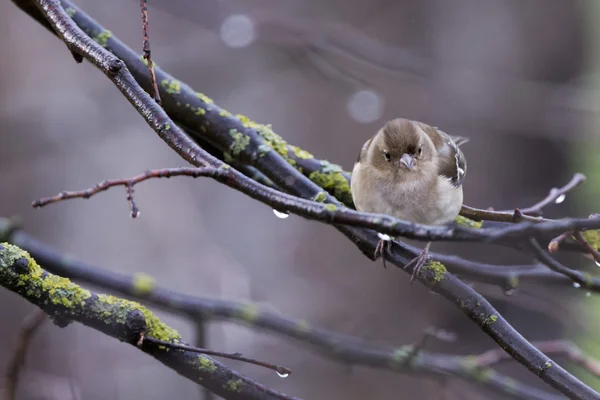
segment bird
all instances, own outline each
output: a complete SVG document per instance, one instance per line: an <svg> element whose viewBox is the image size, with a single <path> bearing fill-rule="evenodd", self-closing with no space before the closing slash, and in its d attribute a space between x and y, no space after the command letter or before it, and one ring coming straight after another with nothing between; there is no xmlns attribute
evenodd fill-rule
<svg viewBox="0 0 600 400"><path fill-rule="evenodd" d="M354 204L358 211L371 213L384 214L406 221L427 225L442 225L451 223L459 215L463 202L463 183L467 170L467 161L460 147L470 139L459 136L451 136L439 129L421 122L401 118L397 118L387 122L377 133L364 143L355 162L351 178L351 192ZM429 259L430 241L421 254L405 266L414 265L411 282L415 279L420 269ZM380 240L375 251L375 260L381 256L385 267L385 251L389 251L391 244L391 237L379 233Z"/></svg>

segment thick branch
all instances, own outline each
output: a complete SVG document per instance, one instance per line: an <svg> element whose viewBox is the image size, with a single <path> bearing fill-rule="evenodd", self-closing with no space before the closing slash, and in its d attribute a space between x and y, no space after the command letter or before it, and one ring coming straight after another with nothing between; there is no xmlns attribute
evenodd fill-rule
<svg viewBox="0 0 600 400"><path fill-rule="evenodd" d="M3 242L0 246L0 285L18 294L53 317L61 320L79 322L126 343L136 346L141 333L169 342L185 345L180 335L174 330L160 321L152 312L137 303L111 296L94 293L79 286L66 279L44 271L28 253L13 245ZM206 387L225 399L293 399L291 397L275 391L244 376L207 356L187 351L178 351L144 342L140 349L168 367L196 383Z"/></svg>

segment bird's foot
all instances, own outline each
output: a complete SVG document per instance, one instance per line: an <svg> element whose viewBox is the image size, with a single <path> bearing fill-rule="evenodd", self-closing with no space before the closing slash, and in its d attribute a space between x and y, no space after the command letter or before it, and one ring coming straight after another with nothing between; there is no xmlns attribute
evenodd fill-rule
<svg viewBox="0 0 600 400"><path fill-rule="evenodd" d="M384 268L387 268L386 262L386 258L387 254L391 251L392 242L392 238L388 235L377 233L380 239L376 247L374 255L374 261L381 257Z"/></svg>
<svg viewBox="0 0 600 400"><path fill-rule="evenodd" d="M429 250L432 242L429 242L420 254L404 266L404 269L414 266L413 271L411 275L411 285L418 275L422 267L427 264L430 259Z"/></svg>

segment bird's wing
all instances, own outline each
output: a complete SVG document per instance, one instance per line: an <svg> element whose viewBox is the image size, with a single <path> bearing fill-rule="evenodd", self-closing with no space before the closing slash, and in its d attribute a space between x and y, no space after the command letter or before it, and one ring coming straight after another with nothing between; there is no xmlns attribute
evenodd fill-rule
<svg viewBox="0 0 600 400"><path fill-rule="evenodd" d="M467 142L469 139L462 137L452 137L444 132L434 127L428 126L424 130L432 140L438 152L438 174L449 179L453 186L458 187L462 185L467 169L467 164L466 159L459 146Z"/></svg>

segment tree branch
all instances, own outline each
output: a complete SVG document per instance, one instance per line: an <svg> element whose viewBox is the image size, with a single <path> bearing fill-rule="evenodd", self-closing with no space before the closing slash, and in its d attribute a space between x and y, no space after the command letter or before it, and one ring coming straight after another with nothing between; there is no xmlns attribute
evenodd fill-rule
<svg viewBox="0 0 600 400"><path fill-rule="evenodd" d="M18 294L41 309L49 315L62 321L76 321L117 339L135 346L141 333L158 339L176 344L186 345L179 334L161 321L149 310L137 303L111 296L94 293L79 286L66 279L44 271L28 253L13 245L3 242L0 246L0 285ZM268 388L242 375L209 357L186 351L174 351L158 345L142 345L141 350L150 355L168 367L196 383L206 387L225 399L284 399L289 400L294 398Z"/></svg>

